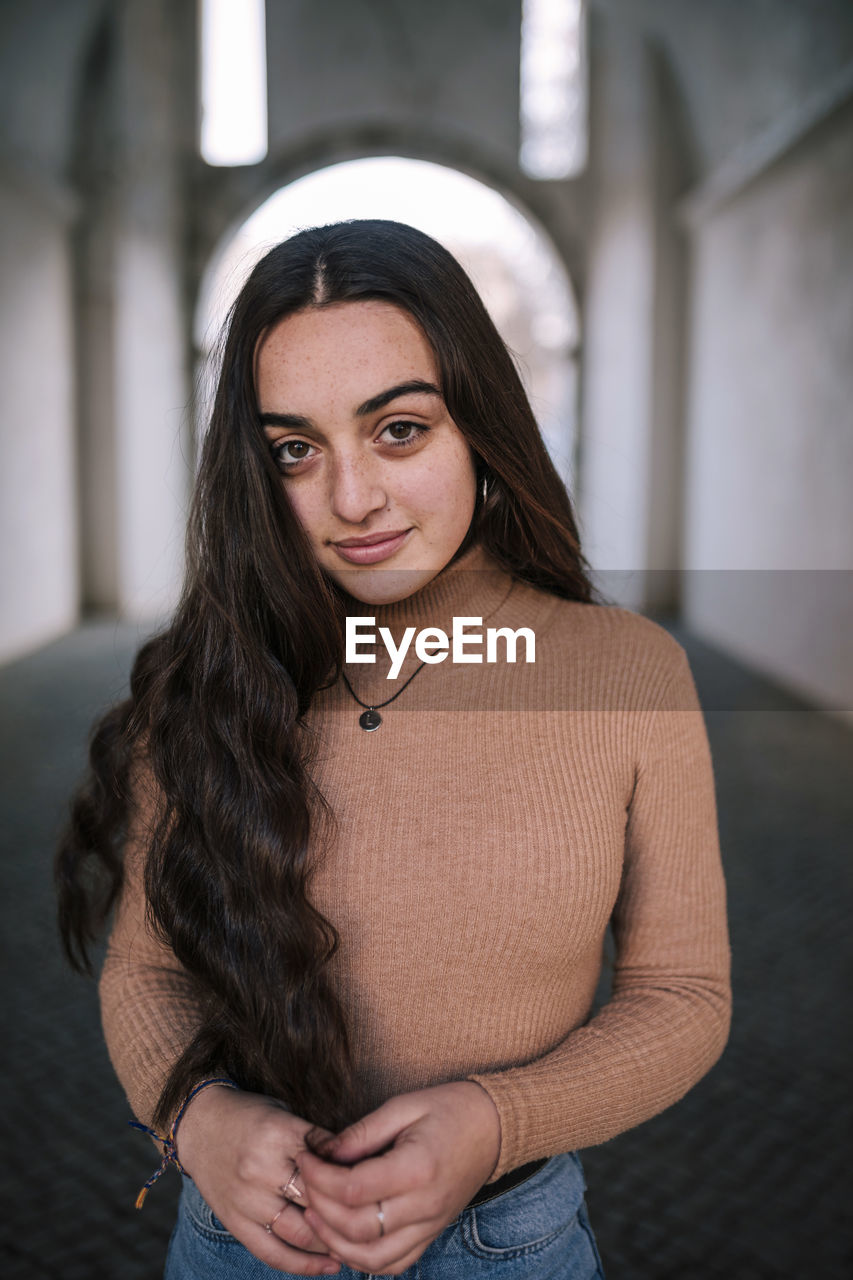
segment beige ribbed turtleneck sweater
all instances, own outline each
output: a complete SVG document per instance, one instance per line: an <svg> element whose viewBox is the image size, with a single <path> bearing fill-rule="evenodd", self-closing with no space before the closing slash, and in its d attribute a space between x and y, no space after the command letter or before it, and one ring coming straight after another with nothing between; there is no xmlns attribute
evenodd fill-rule
<svg viewBox="0 0 853 1280"><path fill-rule="evenodd" d="M493 1179L528 1160L598 1143L650 1117L681 1097L715 1062L726 1040L729 1017L729 955L712 770L704 724L684 651L660 626L625 609L565 601L513 580L476 546L414 596L387 607L352 604L353 612L376 618L376 664L345 667L353 689L364 702L383 702L419 664L413 647L397 680L387 680L388 658L377 627L389 626L398 642L405 626L451 628L453 616L481 617L486 627L532 628L536 636L535 663L511 663L427 665L382 713L382 727L368 734L359 725L360 708L341 682L318 695L309 717L320 746L314 777L337 817L337 836L313 879L312 899L341 935L333 972L349 1021L356 1063L373 1104L401 1092L455 1079L474 1079L490 1093L501 1118L501 1152ZM138 875L130 873L112 934L100 986L104 1029L112 1060L136 1116L148 1123L169 1062L180 1051L195 1016L191 989L176 960L150 937ZM612 919L617 952L611 999L590 1018L606 927Z"/></svg>

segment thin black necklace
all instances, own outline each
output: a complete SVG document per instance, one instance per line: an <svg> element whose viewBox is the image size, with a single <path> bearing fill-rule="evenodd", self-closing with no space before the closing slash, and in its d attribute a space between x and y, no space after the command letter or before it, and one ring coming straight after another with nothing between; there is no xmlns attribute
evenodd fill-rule
<svg viewBox="0 0 853 1280"><path fill-rule="evenodd" d="M377 709L386 706L400 696L415 677L426 664L426 662L421 662L420 666L410 675L399 690L388 699L378 704L369 704L360 699L353 689L344 671L341 672L343 679L350 694L358 704L366 709L359 717L359 725L366 731L374 731L381 725L382 719Z"/></svg>

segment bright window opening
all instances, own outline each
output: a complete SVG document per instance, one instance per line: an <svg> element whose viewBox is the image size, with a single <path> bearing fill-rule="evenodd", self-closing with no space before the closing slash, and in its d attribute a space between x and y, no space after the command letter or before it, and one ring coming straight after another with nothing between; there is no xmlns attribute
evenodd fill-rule
<svg viewBox="0 0 853 1280"><path fill-rule="evenodd" d="M218 166L236 166L257 163L267 155L267 112L265 6L264 0L201 0L201 155L208 164Z"/></svg>
<svg viewBox="0 0 853 1280"><path fill-rule="evenodd" d="M587 107L586 6L583 0L523 0L522 14L520 83L521 142L520 166L527 175L536 179L559 179L577 175L585 167L587 156Z"/></svg>

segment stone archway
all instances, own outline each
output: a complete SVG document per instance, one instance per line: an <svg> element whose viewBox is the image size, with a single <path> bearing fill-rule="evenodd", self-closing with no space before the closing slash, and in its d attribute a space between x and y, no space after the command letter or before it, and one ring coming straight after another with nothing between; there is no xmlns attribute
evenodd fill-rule
<svg viewBox="0 0 853 1280"><path fill-rule="evenodd" d="M446 245L468 270L517 362L553 458L571 488L574 482L577 446L578 363L580 323L576 292L557 247L538 219L515 198L457 168L418 159L385 155L361 157L321 167L284 185L267 198L238 226L220 239L202 274L194 318L194 343L203 367L209 367L209 355L225 314L243 279L265 248L304 226L351 217L385 217L414 224ZM204 423L207 401L203 398L197 422ZM209 384L205 376L198 379L201 388Z"/></svg>

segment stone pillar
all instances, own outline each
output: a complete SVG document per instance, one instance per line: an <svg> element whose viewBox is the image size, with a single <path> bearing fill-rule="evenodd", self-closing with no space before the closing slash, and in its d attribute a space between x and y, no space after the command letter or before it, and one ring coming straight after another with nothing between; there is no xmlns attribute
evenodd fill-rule
<svg viewBox="0 0 853 1280"><path fill-rule="evenodd" d="M681 266L672 208L673 165L660 104L654 59L641 32L625 19L613 21L598 13L592 28L591 202L580 465L580 512L585 548L604 590L631 608L672 608L675 603L679 557L681 470L681 361L680 340Z"/></svg>
<svg viewBox="0 0 853 1280"><path fill-rule="evenodd" d="M72 193L22 155L19 167L8 153L0 163L0 354L0 432L2 436L2 465L0 469L0 661L11 659L69 629L76 622L78 605L73 396L73 350L68 226L76 211Z"/></svg>
<svg viewBox="0 0 853 1280"><path fill-rule="evenodd" d="M184 178L193 111L194 51L187 4L156 0L125 0L117 9L100 65L104 81L83 113L78 155L88 201L78 249L78 354L81 388L79 400L84 603L90 607L117 609L126 616L147 621L163 618L176 602L182 571L184 529L191 464L188 358L189 327L184 282Z"/></svg>
<svg viewBox="0 0 853 1280"><path fill-rule="evenodd" d="M182 280L181 127L179 92L182 64L174 6L167 0L126 0L120 13L119 42L118 112L121 143L121 160L116 208L114 337L115 379L114 383L118 604L129 616L153 616L167 611L174 603L181 574L188 482L189 381L187 371L187 321Z"/></svg>

